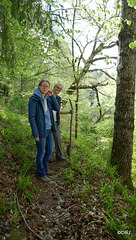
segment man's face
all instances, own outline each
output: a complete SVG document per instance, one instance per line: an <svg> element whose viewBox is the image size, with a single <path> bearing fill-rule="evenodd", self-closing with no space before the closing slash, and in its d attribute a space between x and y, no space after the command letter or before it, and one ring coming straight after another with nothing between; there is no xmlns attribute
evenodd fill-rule
<svg viewBox="0 0 136 240"><path fill-rule="evenodd" d="M62 85L58 84L58 85L54 87L54 94L58 95L62 90Z"/></svg>

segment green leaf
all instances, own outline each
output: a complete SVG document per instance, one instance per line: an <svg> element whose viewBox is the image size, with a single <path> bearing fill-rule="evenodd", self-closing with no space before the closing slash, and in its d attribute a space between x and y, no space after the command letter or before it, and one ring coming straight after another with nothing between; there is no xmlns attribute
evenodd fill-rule
<svg viewBox="0 0 136 240"><path fill-rule="evenodd" d="M118 9L122 8L121 7L121 6L118 2L116 5L117 10Z"/></svg>
<svg viewBox="0 0 136 240"><path fill-rule="evenodd" d="M130 7L136 7L136 0L127 0Z"/></svg>
<svg viewBox="0 0 136 240"><path fill-rule="evenodd" d="M136 39L135 41L130 43L129 46L132 50L133 49L136 47Z"/></svg>
<svg viewBox="0 0 136 240"><path fill-rule="evenodd" d="M106 30L107 30L107 26L102 27Z"/></svg>
<svg viewBox="0 0 136 240"><path fill-rule="evenodd" d="M127 23L130 27L131 23L131 20L127 20Z"/></svg>

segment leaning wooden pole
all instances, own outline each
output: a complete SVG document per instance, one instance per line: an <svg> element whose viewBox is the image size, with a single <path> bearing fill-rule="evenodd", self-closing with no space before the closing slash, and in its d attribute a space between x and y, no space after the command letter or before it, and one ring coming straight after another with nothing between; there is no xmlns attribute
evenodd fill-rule
<svg viewBox="0 0 136 240"><path fill-rule="evenodd" d="M67 147L67 155L70 156L71 154L71 149L72 135L72 124L73 114L71 111L71 115L70 126L70 141L68 146ZM71 107L71 110L73 110L73 106L71 100L69 99Z"/></svg>

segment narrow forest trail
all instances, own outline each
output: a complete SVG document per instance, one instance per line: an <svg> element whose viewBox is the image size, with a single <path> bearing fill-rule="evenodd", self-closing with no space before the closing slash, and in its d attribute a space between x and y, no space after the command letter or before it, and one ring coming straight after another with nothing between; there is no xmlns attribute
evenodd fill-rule
<svg viewBox="0 0 136 240"><path fill-rule="evenodd" d="M37 239L54 240L116 240L108 230L104 219L105 213L101 206L99 198L96 197L99 192L99 188L97 184L97 179L94 179L91 183L95 190L96 195L90 195L88 199L84 200L80 198L75 198L69 186L65 185L64 173L66 166L65 162L54 160L54 162L48 164L49 168L54 174L50 177L51 181L49 183L45 183L38 179L34 169L31 173L33 180L33 184L30 189L37 188L36 192L33 194L31 202L22 196L18 196L18 204L17 206L16 198L18 182L19 172L14 172L13 163L15 160L15 164L20 164L14 158L11 149L6 149L8 150L6 161L0 161L1 172L0 175L1 199L5 199L6 202L9 203L10 207L6 212L3 208L4 216L0 222L0 232L4 232L4 236L0 236L0 239L5 240L33 240ZM19 235L19 237L12 237L11 227L13 224L13 210L18 208L26 218L26 222L24 222L22 215L16 213L17 217L14 217L14 225L17 230L23 232L23 236ZM3 144L2 137L0 135L1 144Z"/></svg>
<svg viewBox="0 0 136 240"><path fill-rule="evenodd" d="M61 162L54 161L53 163L49 163L49 169L55 174L50 177L51 181L49 184L43 183L34 176L34 180L35 186L40 189L37 194L37 198L33 207L30 206L29 210L31 214L33 211L33 220L30 213L30 219L28 219L28 223L39 233L46 237L45 239L50 240L64 240L62 239L71 240L91 240L95 239L102 240L100 239L111 240L115 239L109 232L103 219L104 215L102 209L98 209L99 202L94 196L90 196L92 199L91 203L84 201L79 198L74 198L70 190L70 188L65 186L64 182L63 173L65 169L65 163ZM88 213L81 210L85 207L90 204L89 209L91 209Z"/></svg>

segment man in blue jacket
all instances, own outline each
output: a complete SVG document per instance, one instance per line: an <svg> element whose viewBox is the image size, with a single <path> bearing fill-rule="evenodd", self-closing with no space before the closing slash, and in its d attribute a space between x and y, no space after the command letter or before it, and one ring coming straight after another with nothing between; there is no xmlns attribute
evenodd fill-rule
<svg viewBox="0 0 136 240"><path fill-rule="evenodd" d="M52 153L53 149L53 138L52 131L54 132L56 131L55 122L54 124L53 110L57 111L61 110L60 109L59 105L51 90L49 90L50 84L48 80L42 80L34 91L34 95L30 98L28 107L29 111L29 120L32 131L32 134L35 140L37 148L37 155L36 159L37 173L38 178L45 182L49 182L50 180L47 176L49 173L47 166L47 164Z"/></svg>

